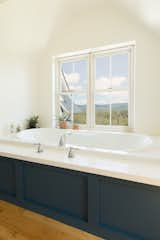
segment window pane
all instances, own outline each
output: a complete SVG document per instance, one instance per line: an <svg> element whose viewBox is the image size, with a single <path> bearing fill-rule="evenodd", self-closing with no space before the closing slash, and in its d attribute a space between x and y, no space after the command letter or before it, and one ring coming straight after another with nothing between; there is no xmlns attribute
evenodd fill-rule
<svg viewBox="0 0 160 240"><path fill-rule="evenodd" d="M86 124L86 118L87 100L86 95L73 95L73 122L77 124Z"/></svg>
<svg viewBox="0 0 160 240"><path fill-rule="evenodd" d="M109 125L110 123L110 95L108 94L97 94L95 97L95 116L96 124L99 125Z"/></svg>
<svg viewBox="0 0 160 240"><path fill-rule="evenodd" d="M111 97L112 99L112 103L111 107L112 111L112 125L128 126L128 92L126 91L121 91L119 92L112 92L112 96Z"/></svg>
<svg viewBox="0 0 160 240"><path fill-rule="evenodd" d="M62 117L67 120L70 121L71 121L72 111L72 99L71 95L61 95L59 96L60 110L60 117Z"/></svg>
<svg viewBox="0 0 160 240"><path fill-rule="evenodd" d="M128 54L126 53L122 54L114 55L112 57L112 86L113 90L115 88L127 89L128 87Z"/></svg>
<svg viewBox="0 0 160 240"><path fill-rule="evenodd" d="M101 57L96 57L96 64L95 62L96 66L95 73L96 74L95 81L95 89L98 90L103 90L107 89L111 87L110 83L109 74L109 57L105 56Z"/></svg>
<svg viewBox="0 0 160 240"><path fill-rule="evenodd" d="M62 91L66 92L67 91L84 90L87 88L87 74L88 76L87 69L87 60L79 60L81 61L77 61L62 63L61 66L61 70L60 68L61 74L61 83Z"/></svg>

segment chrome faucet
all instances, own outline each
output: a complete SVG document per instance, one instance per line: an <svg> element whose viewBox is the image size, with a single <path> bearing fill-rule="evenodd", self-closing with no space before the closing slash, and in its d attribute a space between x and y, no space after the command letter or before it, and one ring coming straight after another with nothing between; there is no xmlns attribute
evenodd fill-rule
<svg viewBox="0 0 160 240"><path fill-rule="evenodd" d="M35 146L37 146L37 153L42 153L44 151L42 147L42 144L38 143L36 143Z"/></svg>
<svg viewBox="0 0 160 240"><path fill-rule="evenodd" d="M75 148L74 147L70 147L68 153L68 158L74 158L75 154L74 155L74 150Z"/></svg>
<svg viewBox="0 0 160 240"><path fill-rule="evenodd" d="M61 147L65 146L66 142L66 135L64 134L60 136L59 143L59 147Z"/></svg>

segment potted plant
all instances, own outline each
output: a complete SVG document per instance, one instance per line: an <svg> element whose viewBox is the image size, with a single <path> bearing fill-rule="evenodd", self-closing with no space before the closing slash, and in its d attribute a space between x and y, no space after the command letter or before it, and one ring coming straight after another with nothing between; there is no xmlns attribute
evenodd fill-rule
<svg viewBox="0 0 160 240"><path fill-rule="evenodd" d="M59 118L58 125L59 123L59 128L63 129L67 129L68 126L67 121L63 116L60 116Z"/></svg>
<svg viewBox="0 0 160 240"><path fill-rule="evenodd" d="M27 120L27 129L38 128L39 126L39 117L40 116L37 115L33 116Z"/></svg>
<svg viewBox="0 0 160 240"><path fill-rule="evenodd" d="M73 130L79 130L80 128L81 127L77 124L73 124Z"/></svg>

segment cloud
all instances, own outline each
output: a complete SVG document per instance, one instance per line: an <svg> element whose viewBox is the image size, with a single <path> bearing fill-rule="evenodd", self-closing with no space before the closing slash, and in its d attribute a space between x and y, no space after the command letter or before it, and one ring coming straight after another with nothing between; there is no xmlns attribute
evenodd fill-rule
<svg viewBox="0 0 160 240"><path fill-rule="evenodd" d="M126 85L126 81L127 81L126 77L116 77L112 78L112 87L114 87L118 88L119 87L124 87L122 86Z"/></svg>
<svg viewBox="0 0 160 240"><path fill-rule="evenodd" d="M127 103L128 101L128 92L126 91L119 91L118 92L102 93L98 93L100 94L96 95L95 101L96 99L96 104L100 105L104 105L112 103Z"/></svg>
<svg viewBox="0 0 160 240"><path fill-rule="evenodd" d="M112 94L112 103L124 103L128 102L128 92L126 91L122 91L118 92L112 92L111 96Z"/></svg>
<svg viewBox="0 0 160 240"><path fill-rule="evenodd" d="M102 77L97 79L96 79L95 83L95 87L97 90L101 90L106 89L110 87L110 80L108 78Z"/></svg>
<svg viewBox="0 0 160 240"><path fill-rule="evenodd" d="M80 79L80 74L78 73L71 73L67 75L67 79L70 85L74 85L79 83Z"/></svg>
<svg viewBox="0 0 160 240"><path fill-rule="evenodd" d="M97 90L101 90L105 89L104 90L111 87L111 83L112 81L112 87L115 88L126 87L127 85L127 78L125 77L113 77L112 80L108 79L110 78L103 77L99 77L101 78L96 79L95 83L95 87Z"/></svg>
<svg viewBox="0 0 160 240"><path fill-rule="evenodd" d="M77 89L81 89L80 80L80 74L78 73L72 73L68 74L65 74L66 79L68 83L70 90Z"/></svg>

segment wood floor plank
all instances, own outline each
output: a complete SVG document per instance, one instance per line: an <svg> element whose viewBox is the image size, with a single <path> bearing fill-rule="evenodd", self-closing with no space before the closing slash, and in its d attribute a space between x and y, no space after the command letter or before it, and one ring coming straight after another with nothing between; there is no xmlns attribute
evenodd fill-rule
<svg viewBox="0 0 160 240"><path fill-rule="evenodd" d="M35 213L5 202L0 200L0 240L103 240L95 236L79 230L46 217L39 214Z"/></svg>

